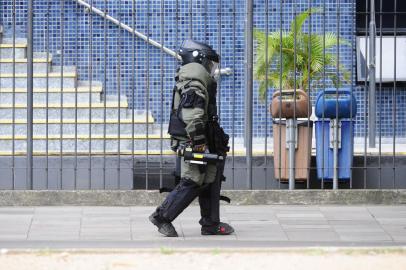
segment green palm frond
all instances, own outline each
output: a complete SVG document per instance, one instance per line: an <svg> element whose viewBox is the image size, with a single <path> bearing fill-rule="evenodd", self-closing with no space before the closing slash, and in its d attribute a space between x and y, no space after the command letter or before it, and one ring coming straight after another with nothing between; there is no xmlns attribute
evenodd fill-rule
<svg viewBox="0 0 406 270"><path fill-rule="evenodd" d="M341 63L337 65L337 56L334 52L335 47L352 45L348 41L337 37L336 33L314 34L310 34L302 32L302 27L311 14L321 12L320 8L316 7L305 11L294 18L289 31L280 31L272 32L267 35L262 31L258 29L254 29L254 37L257 43L256 54L256 60L254 70L254 77L259 83L259 94L261 99L265 100L267 93L268 87L287 89L300 88L306 91L312 83L322 80L325 74L327 80L338 86L345 82L349 82L351 74ZM326 72L326 69L333 68L338 68L339 73Z"/></svg>
<svg viewBox="0 0 406 270"><path fill-rule="evenodd" d="M309 17L312 14L316 13L320 13L322 10L322 9L318 7L313 7L315 8L311 8L297 15L296 15L295 19L291 22L291 24L290 28L292 32L296 31L297 33L302 31L302 27L305 22ZM295 24L296 22L296 26L295 28Z"/></svg>

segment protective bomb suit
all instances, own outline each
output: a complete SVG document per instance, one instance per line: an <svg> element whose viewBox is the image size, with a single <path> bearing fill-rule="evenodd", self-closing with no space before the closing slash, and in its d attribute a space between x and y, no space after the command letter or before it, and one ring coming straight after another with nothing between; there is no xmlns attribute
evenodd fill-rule
<svg viewBox="0 0 406 270"><path fill-rule="evenodd" d="M191 40L185 40L178 53L182 58L182 64L175 77L176 84L173 91L172 107L168 132L171 136L172 142L172 149L176 151L187 146L193 147L193 151L197 153L215 153L224 155L228 150L228 136L218 124L216 101L217 82L214 78L219 61L219 56L211 47L205 44ZM164 201L149 218L152 223L158 227L158 231L167 236L174 237L178 236L176 231L171 222L198 196L201 213L201 218L199 222L202 226L201 231L202 235L226 235L234 232L233 228L228 224L220 222L219 206L221 182L223 178L224 162L219 164L209 164L201 165L189 163L182 159L180 166L180 181L168 195Z"/></svg>

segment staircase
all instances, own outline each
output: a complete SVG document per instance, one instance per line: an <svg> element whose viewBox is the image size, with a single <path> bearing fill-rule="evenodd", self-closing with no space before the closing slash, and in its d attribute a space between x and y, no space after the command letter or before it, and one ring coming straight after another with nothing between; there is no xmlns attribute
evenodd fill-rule
<svg viewBox="0 0 406 270"><path fill-rule="evenodd" d="M142 110L134 111L134 120L132 109L128 107L127 97L123 95L104 95L102 83L97 81L79 81L76 66L52 66L52 55L42 52L34 52L34 100L33 147L34 155L56 155L61 153L65 155L132 154L145 155L148 141L148 154L159 154L161 145L160 126L155 123L151 113ZM0 155L26 155L27 125L27 60L26 55L27 39L15 38L15 46L12 38L0 38ZM168 152L169 146L169 141L164 129L163 148L164 152ZM147 128L149 134L147 139Z"/></svg>

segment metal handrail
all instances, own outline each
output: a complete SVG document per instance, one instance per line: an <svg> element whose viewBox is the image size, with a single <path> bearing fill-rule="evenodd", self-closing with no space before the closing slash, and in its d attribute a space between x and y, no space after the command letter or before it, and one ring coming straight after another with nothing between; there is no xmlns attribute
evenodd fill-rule
<svg viewBox="0 0 406 270"><path fill-rule="evenodd" d="M141 33L111 16L106 13L82 0L75 0L77 3L83 6L89 11L93 12L98 15L108 20L118 26L135 35L150 44L160 49L169 55L173 56L179 60L181 60L181 58L179 54L175 51L168 48L162 45L156 41ZM220 70L220 75L231 75L232 73L232 69L230 68L223 68L221 69ZM218 71L215 72L218 73Z"/></svg>

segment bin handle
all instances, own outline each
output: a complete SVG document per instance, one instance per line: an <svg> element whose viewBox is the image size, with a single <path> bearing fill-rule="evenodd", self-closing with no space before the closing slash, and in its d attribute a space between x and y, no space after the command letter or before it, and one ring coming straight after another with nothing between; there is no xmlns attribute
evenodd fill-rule
<svg viewBox="0 0 406 270"><path fill-rule="evenodd" d="M279 96L286 94L294 94L295 90L289 89L290 90L286 90L278 91L274 92L272 98L273 99ZM306 98L307 96L306 92L300 89L296 89L296 95L298 99Z"/></svg>
<svg viewBox="0 0 406 270"><path fill-rule="evenodd" d="M347 90L340 90L330 89L326 89L326 90L319 92L322 94L320 95L329 94L344 94L351 95L351 91Z"/></svg>

